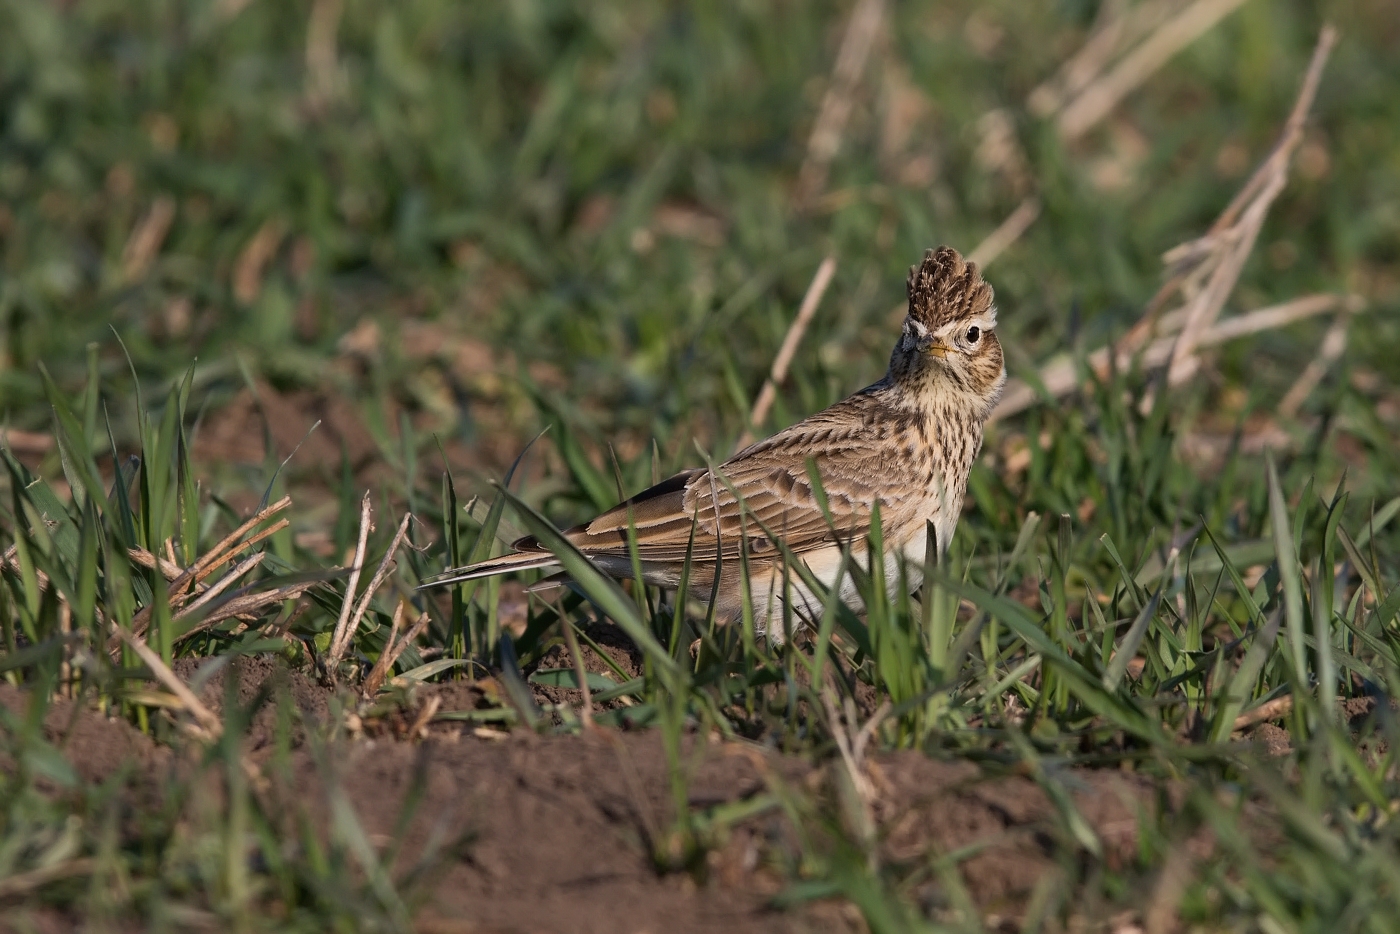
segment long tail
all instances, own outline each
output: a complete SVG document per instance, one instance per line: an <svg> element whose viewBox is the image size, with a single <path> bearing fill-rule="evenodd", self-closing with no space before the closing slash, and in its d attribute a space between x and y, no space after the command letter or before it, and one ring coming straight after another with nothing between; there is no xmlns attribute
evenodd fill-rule
<svg viewBox="0 0 1400 934"><path fill-rule="evenodd" d="M448 570L420 584L418 590L454 584L466 581L489 577L513 571L526 570L553 567L559 564L558 559L552 554L546 551L528 551L514 553L482 561L475 564Z"/></svg>

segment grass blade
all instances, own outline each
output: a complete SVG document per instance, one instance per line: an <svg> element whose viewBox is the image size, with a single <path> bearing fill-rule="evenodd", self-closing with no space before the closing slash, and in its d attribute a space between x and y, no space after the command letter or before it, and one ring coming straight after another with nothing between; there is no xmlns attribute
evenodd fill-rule
<svg viewBox="0 0 1400 934"><path fill-rule="evenodd" d="M1286 629L1295 686L1300 693L1307 691L1308 677L1305 638L1306 627L1301 578L1292 526L1274 459L1269 455L1266 459L1268 486L1269 512L1275 546L1275 553L1283 594Z"/></svg>
<svg viewBox="0 0 1400 934"><path fill-rule="evenodd" d="M503 486L498 486L501 497L514 508L532 535L559 559L562 567L595 604L614 620L667 678L674 680L683 678L683 671L651 632L647 623L638 613L636 604L615 581L601 572L545 518Z"/></svg>
<svg viewBox="0 0 1400 934"><path fill-rule="evenodd" d="M1143 609L1142 609L1124 637L1104 674L1102 683L1106 689L1112 691L1116 689L1127 669L1129 662L1134 658L1161 601L1164 587L1160 586Z"/></svg>
<svg viewBox="0 0 1400 934"><path fill-rule="evenodd" d="M1220 690L1216 715L1212 722L1209 736L1213 742L1222 743L1229 739L1236 718L1253 693L1254 684L1275 644L1282 619L1282 609L1276 609L1262 630L1257 634L1236 671Z"/></svg>

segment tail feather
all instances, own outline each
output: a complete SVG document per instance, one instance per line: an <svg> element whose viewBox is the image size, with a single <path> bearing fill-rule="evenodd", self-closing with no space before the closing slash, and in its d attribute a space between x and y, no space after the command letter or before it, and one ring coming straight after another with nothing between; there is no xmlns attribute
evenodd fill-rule
<svg viewBox="0 0 1400 934"><path fill-rule="evenodd" d="M553 567L558 565L559 561L553 554L543 551L515 552L514 553L446 571L421 583L418 589L424 589L454 584L498 575L510 572Z"/></svg>

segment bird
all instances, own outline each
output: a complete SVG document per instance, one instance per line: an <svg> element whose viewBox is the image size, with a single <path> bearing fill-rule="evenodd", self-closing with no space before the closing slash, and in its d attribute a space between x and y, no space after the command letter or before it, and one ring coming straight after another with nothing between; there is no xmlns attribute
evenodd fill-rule
<svg viewBox="0 0 1400 934"><path fill-rule="evenodd" d="M907 310L884 377L820 412L743 449L717 466L686 469L562 534L603 573L620 580L634 578L633 546L644 582L673 591L680 586L689 561L688 595L723 625L742 619L746 589L755 630L781 642L778 620L816 620L832 587L856 613L864 610L862 596L842 561L857 561L868 573L870 542L877 508L885 589L890 600L920 587L930 540L940 554L947 549L959 517L971 468L982 444L984 425L1001 393L1006 377L993 290L973 263L945 245L927 252L906 278ZM512 572L557 567L559 560L534 536L514 541L511 553L444 572L422 586L439 586ZM814 591L791 566L800 560L822 586Z"/></svg>

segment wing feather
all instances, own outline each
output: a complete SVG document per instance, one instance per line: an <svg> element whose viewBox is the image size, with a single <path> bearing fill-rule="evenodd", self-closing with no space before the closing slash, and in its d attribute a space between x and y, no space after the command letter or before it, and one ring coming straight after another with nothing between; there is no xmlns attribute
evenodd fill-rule
<svg viewBox="0 0 1400 934"><path fill-rule="evenodd" d="M868 396L859 395L744 450L712 472L704 467L685 471L643 492L594 519L565 533L582 552L627 557L629 529L634 533L639 558L644 562L683 562L694 533L692 557L697 561L736 557L744 547L752 554L777 555L765 529L798 554L836 542L859 541L869 534L873 504L880 498L886 516L893 498L887 476L880 475L880 452L892 428L873 416L877 409ZM815 463L828 508L824 512L807 467ZM516 545L524 550L540 547L528 539Z"/></svg>

